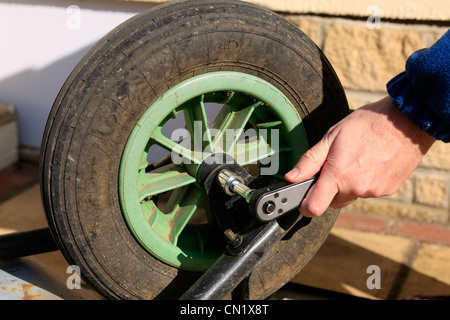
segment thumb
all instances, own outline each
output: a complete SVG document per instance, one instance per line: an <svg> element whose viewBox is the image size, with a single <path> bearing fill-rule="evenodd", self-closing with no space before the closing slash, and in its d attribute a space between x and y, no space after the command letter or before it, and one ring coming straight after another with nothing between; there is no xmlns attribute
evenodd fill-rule
<svg viewBox="0 0 450 320"><path fill-rule="evenodd" d="M285 178L288 182L295 183L311 178L321 169L327 158L330 147L326 139L323 139L305 153L291 171L285 174Z"/></svg>

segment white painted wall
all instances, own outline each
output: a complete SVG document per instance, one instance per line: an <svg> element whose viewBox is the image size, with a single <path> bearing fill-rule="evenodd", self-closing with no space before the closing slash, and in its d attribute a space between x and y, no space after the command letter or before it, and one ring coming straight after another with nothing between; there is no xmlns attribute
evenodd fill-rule
<svg viewBox="0 0 450 320"><path fill-rule="evenodd" d="M26 0L14 0L6 1L0 0L0 103L14 104L18 110L19 144L31 147L40 147L43 132L47 118L54 100L64 82L76 64L92 45L104 35L116 26L134 15L152 6L151 4L121 3L104 1Z"/></svg>

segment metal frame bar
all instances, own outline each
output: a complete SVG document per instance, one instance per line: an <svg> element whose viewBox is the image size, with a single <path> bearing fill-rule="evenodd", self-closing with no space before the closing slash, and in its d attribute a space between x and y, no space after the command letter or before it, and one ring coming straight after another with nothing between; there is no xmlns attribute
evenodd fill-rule
<svg viewBox="0 0 450 320"><path fill-rule="evenodd" d="M17 258L32 255L50 252L52 251L59 250L52 236L49 227L37 229L28 231L16 232L0 236L0 260L4 260Z"/></svg>

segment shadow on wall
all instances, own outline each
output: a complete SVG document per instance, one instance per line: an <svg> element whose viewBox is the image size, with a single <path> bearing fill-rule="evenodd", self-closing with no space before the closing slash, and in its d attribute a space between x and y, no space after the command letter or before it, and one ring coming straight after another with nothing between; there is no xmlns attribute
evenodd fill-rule
<svg viewBox="0 0 450 320"><path fill-rule="evenodd" d="M19 142L28 141L34 142L31 147L39 147L47 118L54 101L63 84L73 69L90 48L91 45L83 48L59 60L44 68L35 70L29 69L4 79L0 80L0 98L2 103L7 103L15 105L18 111ZM19 92L23 94L14 98L14 101L7 101L6 96L11 96L10 92ZM34 136L24 137L26 134ZM39 134L39 137L35 136Z"/></svg>
<svg viewBox="0 0 450 320"><path fill-rule="evenodd" d="M40 69L27 69L6 77L0 80L0 103L5 103L15 105L18 111L19 141L22 145L39 148L49 112L60 89L73 69L90 48L94 45L95 41L91 43L86 41L74 50L77 50L64 57L54 61ZM72 5L77 5L83 10L131 14L144 11L155 5L148 3L112 2L96 1L36 0L38 1L28 0L11 1L0 0L0 4L39 6L48 6L52 8L67 8ZM21 56L33 55L33 46L29 45L26 52L17 52L17 59ZM56 35L54 41L61 41L61 35ZM14 50L14 46L7 48L10 52ZM55 54L54 50L48 54ZM37 34L31 31L30 35ZM8 60L1 62L7 64ZM22 41L27 41L26 36ZM52 34L46 36L52 37Z"/></svg>
<svg viewBox="0 0 450 320"><path fill-rule="evenodd" d="M66 8L72 5L79 5L82 9L99 10L103 10L123 12L128 13L133 13L143 11L159 4L153 3L131 3L128 1L121 2L119 1L108 1L106 10L106 6L105 1L99 0L90 1L70 0L0 0L0 3L9 3L31 5L36 5L58 7Z"/></svg>

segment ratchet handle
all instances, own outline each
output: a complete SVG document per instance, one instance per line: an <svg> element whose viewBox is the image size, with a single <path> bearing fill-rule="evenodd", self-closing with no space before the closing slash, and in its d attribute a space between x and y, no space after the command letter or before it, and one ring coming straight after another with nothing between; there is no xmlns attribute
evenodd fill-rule
<svg viewBox="0 0 450 320"><path fill-rule="evenodd" d="M316 181L318 176L313 177L313 178L297 183L292 184L284 181L264 188L259 189L254 191L250 200L250 209L254 215L255 214L258 219L264 222L268 222L276 219L299 207L310 189Z"/></svg>

